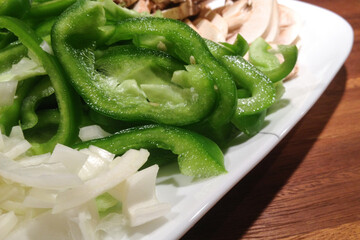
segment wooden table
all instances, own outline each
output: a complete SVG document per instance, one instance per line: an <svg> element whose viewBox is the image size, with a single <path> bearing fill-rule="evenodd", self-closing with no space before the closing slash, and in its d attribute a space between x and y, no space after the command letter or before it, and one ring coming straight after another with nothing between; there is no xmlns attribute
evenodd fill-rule
<svg viewBox="0 0 360 240"><path fill-rule="evenodd" d="M239 183L182 238L185 239L327 239L360 239L360 0L345 1L339 0L307 0L305 1L326 8L344 17L353 27L355 34L355 41L351 54L321 98L280 144L254 169Z"/></svg>

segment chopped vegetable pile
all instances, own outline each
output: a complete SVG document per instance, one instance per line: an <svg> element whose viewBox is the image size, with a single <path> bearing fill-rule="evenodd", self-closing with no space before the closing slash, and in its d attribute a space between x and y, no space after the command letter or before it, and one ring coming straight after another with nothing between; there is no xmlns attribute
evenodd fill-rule
<svg viewBox="0 0 360 240"><path fill-rule="evenodd" d="M261 37L250 41L237 33L233 33L229 42L209 38L195 27L169 17L165 11L139 12L119 5L110 0L34 0L0 1L0 230L0 239L40 239L29 233L42 231L45 236L50 232L59 239L121 239L123 226L138 226L166 214L170 205L158 201L155 192L155 179L159 167L176 159L180 173L197 178L211 177L226 173L222 148L237 134L255 135L263 128L267 111L281 96L282 82L293 70L297 60L297 47L293 45L280 45L273 47ZM226 7L221 10L230 20L231 10ZM126 1L127 7L133 7L132 3ZM185 1L196 6L197 2ZM165 8L159 1L158 7ZM241 3L233 2L234 7Z"/></svg>

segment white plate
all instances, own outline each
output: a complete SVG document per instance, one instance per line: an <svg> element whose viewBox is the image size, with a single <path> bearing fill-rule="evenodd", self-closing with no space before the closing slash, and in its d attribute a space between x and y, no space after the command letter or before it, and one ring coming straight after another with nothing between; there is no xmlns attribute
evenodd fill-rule
<svg viewBox="0 0 360 240"><path fill-rule="evenodd" d="M225 164L229 173L215 178L195 181L190 178L180 175L174 166L170 166L159 173L157 190L159 199L172 204L173 208L166 218L150 223L127 232L127 238L132 239L178 239L188 230L225 194L266 156L305 114L319 98L343 64L351 50L353 42L353 31L349 24L342 18L330 11L301 2L290 1L279 1L299 13L304 22L301 34L301 50L299 54L299 73L297 78L285 83L286 91L282 101L289 103L267 117L269 124L255 137L231 147L225 154Z"/></svg>

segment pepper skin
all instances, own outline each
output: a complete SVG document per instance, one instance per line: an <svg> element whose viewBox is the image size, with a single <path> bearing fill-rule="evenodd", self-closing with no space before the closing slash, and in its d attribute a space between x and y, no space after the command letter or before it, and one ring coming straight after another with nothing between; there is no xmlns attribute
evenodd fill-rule
<svg viewBox="0 0 360 240"><path fill-rule="evenodd" d="M142 94L141 86L137 86L136 82L128 82L126 86L122 85L122 81L107 77L96 70L95 45L101 40L103 32L99 29L104 26L106 20L103 5L97 2L79 1L62 14L52 28L52 45L55 54L63 65L75 88L92 109L117 119L131 121L151 121L164 124L168 124L181 126L197 122L205 118L213 107L215 93L212 80L208 73L208 67L203 64L190 65L185 67L186 71L181 71L182 76L173 76L172 80L177 86L189 92L188 96L184 103L172 104L153 103ZM139 18L132 18L141 21L136 24L130 22L125 23L128 19L123 20L119 26L130 27L126 34L130 35L144 31L139 23L145 23ZM160 22L154 25L155 29L164 29L163 23L168 20L150 17L145 21L150 23L155 19ZM138 49L137 52L140 58L148 52ZM151 54L154 58L165 56L161 52L157 54ZM127 39L119 39L115 40L116 36L108 41L117 42ZM229 118L225 110L223 118ZM133 97L129 96L128 91L132 92ZM231 104L225 108L233 108ZM141 59L138 66L142 66ZM189 108L192 104L196 108ZM161 30L156 31L161 34Z"/></svg>
<svg viewBox="0 0 360 240"><path fill-rule="evenodd" d="M18 37L20 41L37 59L43 66L50 78L52 84L55 90L57 101L61 116L61 120L56 135L51 138L48 142L44 143L32 142L31 152L34 154L39 154L52 151L56 144L59 143L69 145L73 143L77 137L78 130L77 123L78 121L76 115L78 111L77 106L80 105L79 100L65 79L63 71L55 58L43 50L40 46L42 40L35 34L33 30L20 20L14 18L2 16L0 19L0 27L7 29Z"/></svg>
<svg viewBox="0 0 360 240"><path fill-rule="evenodd" d="M271 48L271 47L263 38L257 38L251 45L249 49L249 61L262 71L265 75L269 77L272 82L277 82L283 79L290 74L294 67L297 61L298 51L297 47L294 45L279 45L277 50ZM283 56L284 60L281 64L279 60L275 55L280 53Z"/></svg>
<svg viewBox="0 0 360 240"><path fill-rule="evenodd" d="M178 161L180 172L185 175L197 177L207 177L214 176L225 173L223 154L219 147L215 143L203 136L187 130L175 127L162 125L154 125L148 125L126 129L106 138L98 139L80 143L74 146L74 147L79 149L86 148L92 145L102 148L117 155L121 155L129 149L137 149L142 148L151 149L158 148L170 150L175 154L178 155Z"/></svg>

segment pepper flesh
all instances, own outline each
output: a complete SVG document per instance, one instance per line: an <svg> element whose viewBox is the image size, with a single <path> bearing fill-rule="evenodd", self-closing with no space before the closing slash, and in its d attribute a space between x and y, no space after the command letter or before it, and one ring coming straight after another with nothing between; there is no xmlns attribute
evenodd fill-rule
<svg viewBox="0 0 360 240"><path fill-rule="evenodd" d="M35 111L40 101L47 97L48 97L54 93L55 93L55 91L50 82L49 79L45 78L39 81L29 92L24 100L23 99L21 110L21 126L23 130L29 129L34 127L38 122L38 117Z"/></svg>
<svg viewBox="0 0 360 240"><path fill-rule="evenodd" d="M178 161L180 172L185 175L197 177L209 177L225 173L223 154L220 148L215 143L203 136L187 130L170 126L160 125L153 124L127 129L105 138L92 140L75 145L75 147L80 149L89 147L91 145L97 146L115 154L120 155L132 148L136 149L143 148L151 149L158 148L170 150L175 154L178 155Z"/></svg>
<svg viewBox="0 0 360 240"><path fill-rule="evenodd" d="M208 49L205 42L197 33L184 23L175 20L169 19L150 17L143 17L139 18L131 18L118 21L115 27L115 32L107 42L109 44L122 40L128 40L143 34L148 35L163 36L171 45L166 47L168 53L174 55L189 64L194 63L204 65L213 78L216 85L216 89L218 96L218 100L217 107L207 119L207 121L212 128L216 129L230 122L236 106L236 87L231 76L223 65L217 61Z"/></svg>
<svg viewBox="0 0 360 240"><path fill-rule="evenodd" d="M28 0L1 0L0 3L0 16L9 16L21 18L30 8L30 1Z"/></svg>
<svg viewBox="0 0 360 240"><path fill-rule="evenodd" d="M294 67L297 61L298 51L296 45L279 45L277 50L273 49L264 39L258 37L251 45L249 49L249 61L253 64L265 74L274 83L279 81L283 79L290 74ZM281 64L279 60L275 55L279 53L285 58Z"/></svg>
<svg viewBox="0 0 360 240"><path fill-rule="evenodd" d="M34 55L44 68L49 76L56 93L57 101L61 116L61 120L56 135L51 138L48 142L44 143L32 142L31 152L34 154L39 154L52 151L57 143L62 143L66 145L72 144L75 140L77 136L78 129L76 124L78 121L76 117L77 111L78 113L77 107L79 103L77 97L74 95L73 90L66 81L61 68L56 59L43 50L40 46L42 41L26 24L19 20L14 18L2 16L0 19L0 27L7 29L16 35L25 47Z"/></svg>
<svg viewBox="0 0 360 240"><path fill-rule="evenodd" d="M52 32L52 41L53 49L56 55L63 64L65 69L70 77L73 85L90 107L97 111L114 118L131 121L136 120L147 120L162 123L176 125L184 125L197 122L204 118L212 108L214 103L214 96L213 83L207 72L207 68L202 65L192 65L185 68L191 75L186 82L177 81L176 84L185 89L190 82L190 90L195 92L190 96L185 105L181 104L168 107L164 105L153 104L145 98L141 98L141 94L137 94L137 98L126 98L115 88L119 82L114 83L113 79L105 78L94 68L96 61L94 53L94 44L101 40L102 33L98 28L104 26L106 20L104 13L103 5L97 2L79 1L62 14L54 26ZM195 97L194 109L188 109L188 106ZM137 88L136 84L132 84L132 89ZM104 90L112 88L112 92ZM81 37L81 43L76 40ZM127 25L124 22L121 26ZM115 83L115 87L110 86ZM116 42L123 39L119 39L114 42Z"/></svg>
<svg viewBox="0 0 360 240"><path fill-rule="evenodd" d="M258 132L261 127L265 117L266 109L270 107L275 102L276 90L273 84L266 75L265 75L240 55L235 53L231 48L222 46L211 41L207 41L209 48L213 55L219 59L233 76L236 83L239 88L243 88L249 92L249 96L242 96L238 93L237 107L236 112L232 119L232 123L240 130L249 135L252 135Z"/></svg>
<svg viewBox="0 0 360 240"><path fill-rule="evenodd" d="M12 127L18 124L18 122L20 115L20 111L23 99L25 98L28 92L31 88L35 81L35 79L28 79L28 80L20 82L17 88L16 94L16 98L14 99L14 103L10 106L6 106L0 107L0 129L3 134L10 134Z"/></svg>

